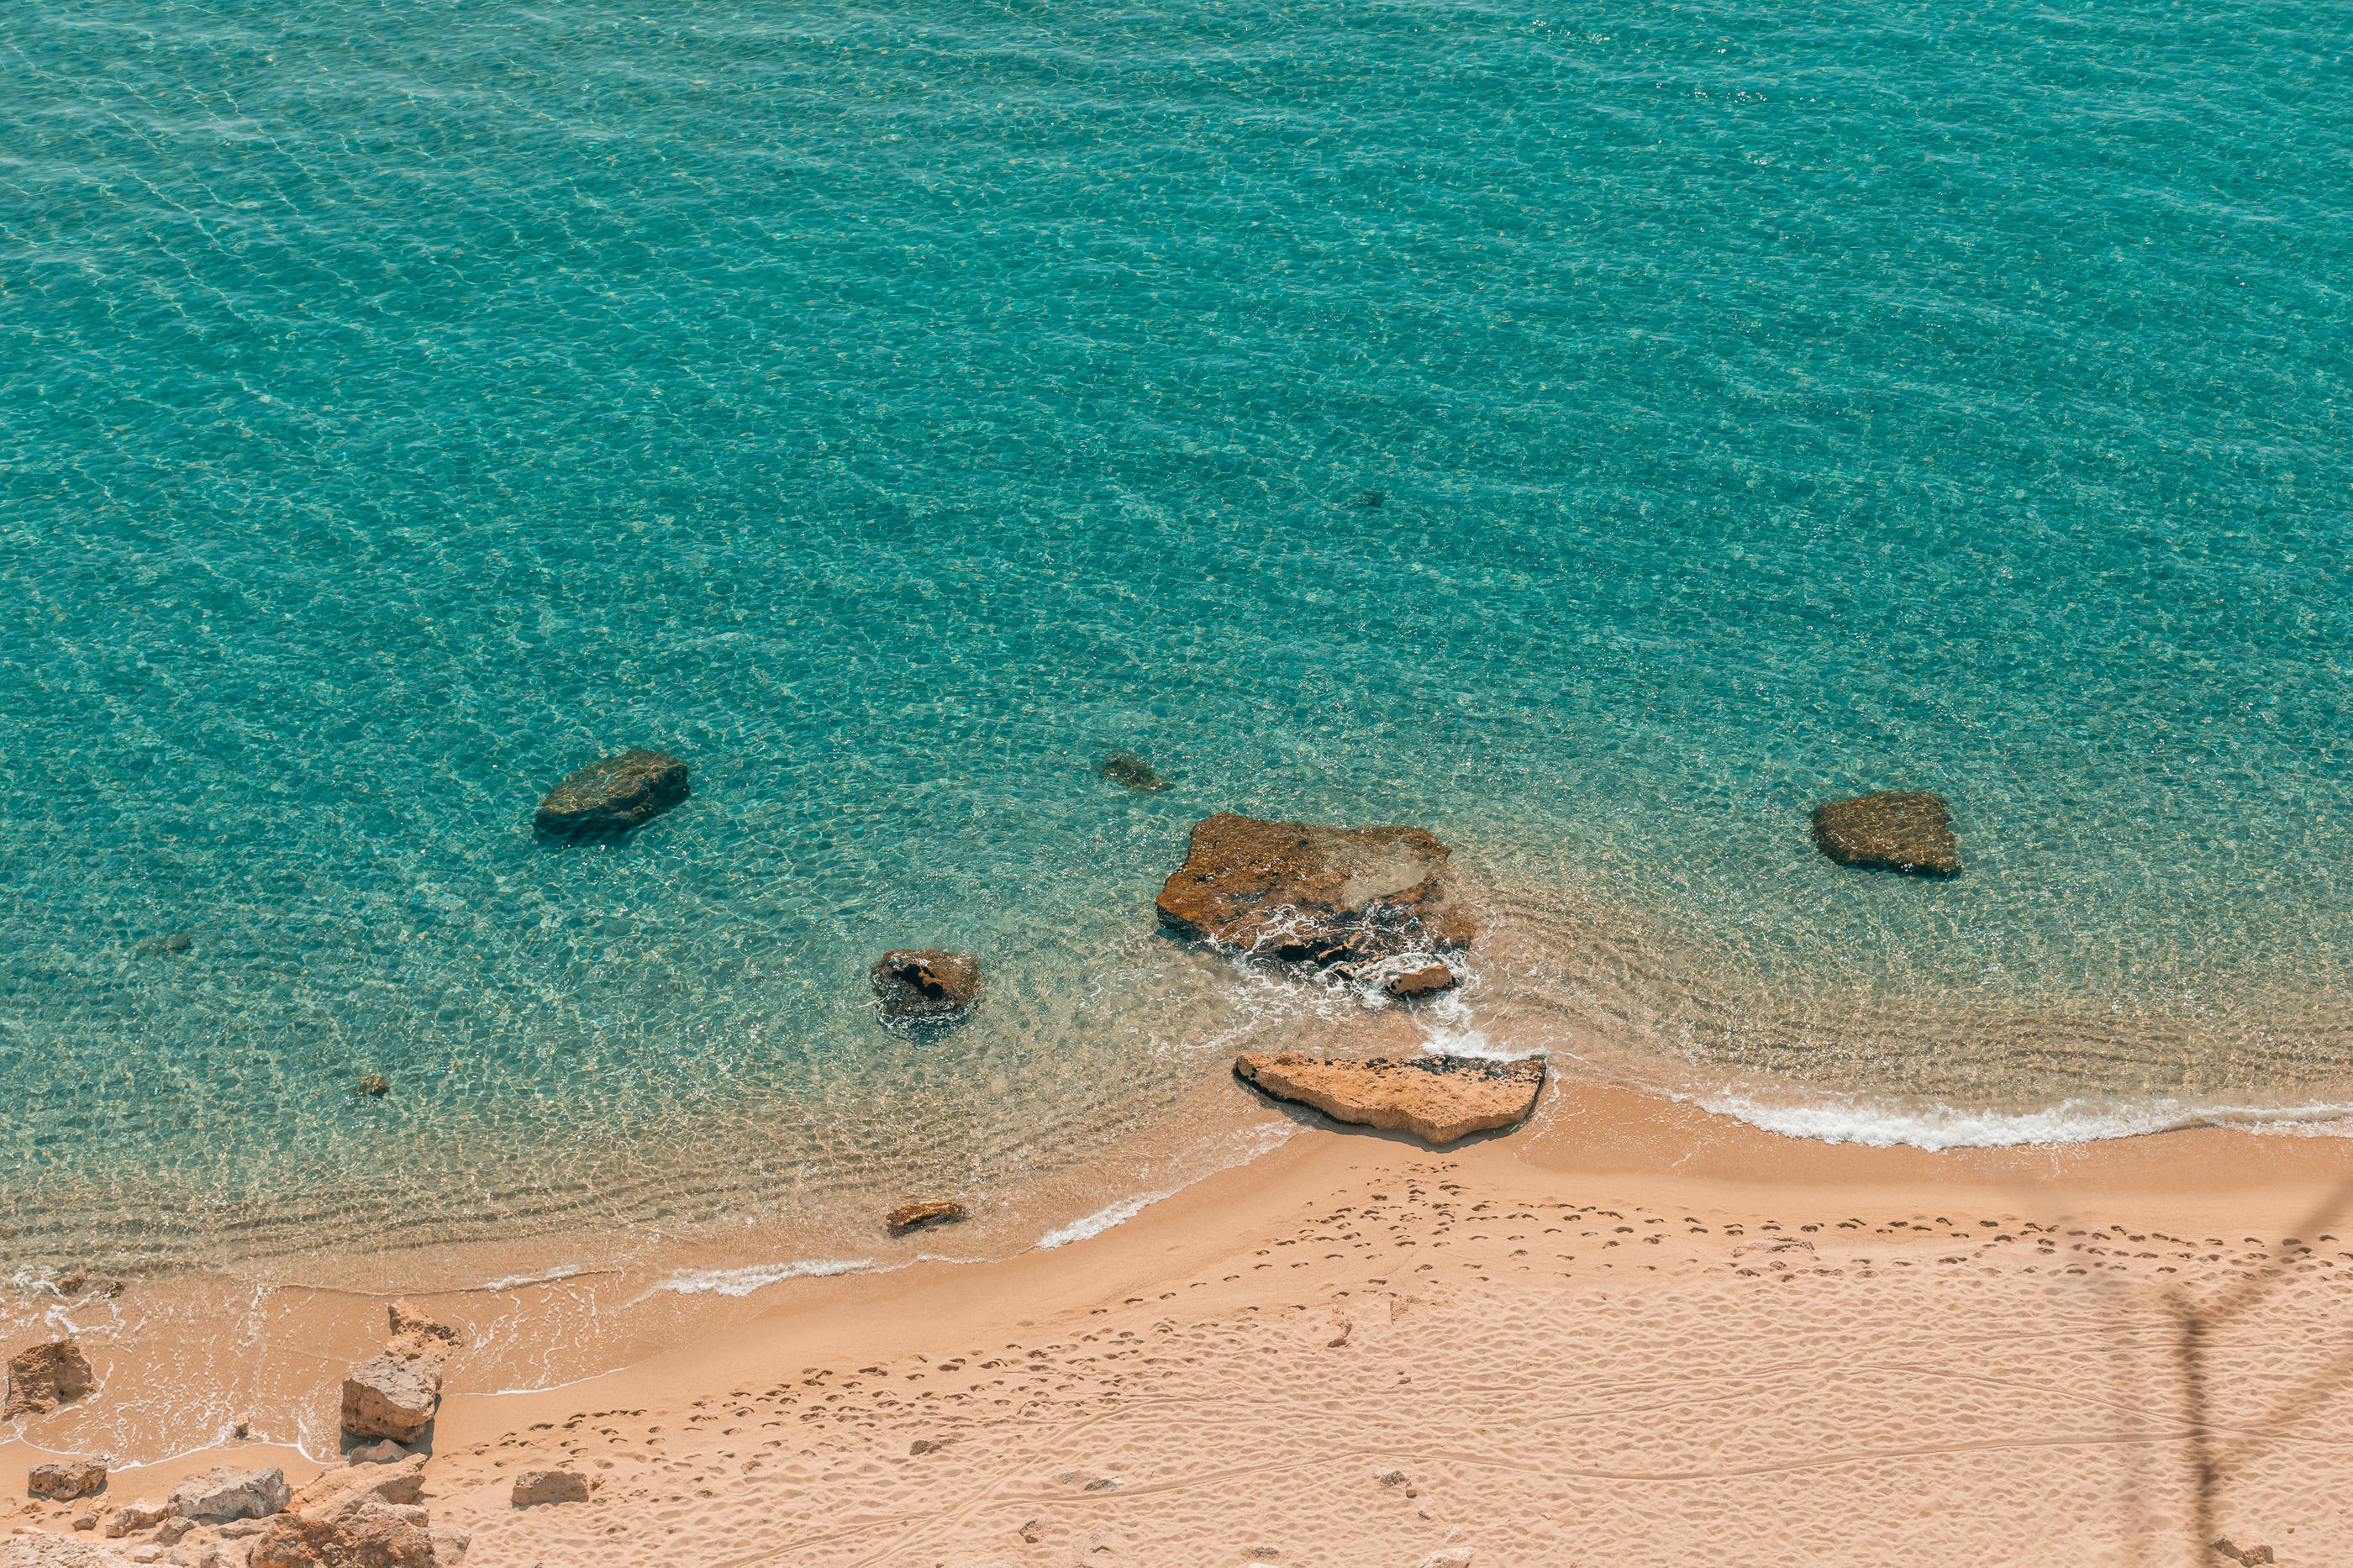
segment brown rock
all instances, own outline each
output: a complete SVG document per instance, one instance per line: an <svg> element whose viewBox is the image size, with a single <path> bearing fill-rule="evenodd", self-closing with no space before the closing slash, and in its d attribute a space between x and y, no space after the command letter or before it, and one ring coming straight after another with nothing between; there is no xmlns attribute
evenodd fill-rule
<svg viewBox="0 0 2353 1568"><path fill-rule="evenodd" d="M1451 850L1425 829L1402 826L1346 829L1296 823L1273 823L1222 812L1194 826L1187 863L1168 878L1155 903L1162 923L1187 934L1291 962L1344 964L1423 949L1469 946L1476 936L1476 922L1456 897L1446 864Z"/></svg>
<svg viewBox="0 0 2353 1568"><path fill-rule="evenodd" d="M905 1203L889 1212L885 1222L893 1232L901 1232L931 1224L960 1222L968 1217L968 1209L961 1203L951 1200Z"/></svg>
<svg viewBox="0 0 2353 1568"><path fill-rule="evenodd" d="M74 1341L62 1340L32 1346L12 1356L7 1363L8 1392L5 1404L0 1404L0 1419L47 1413L83 1395L96 1383L90 1365Z"/></svg>
<svg viewBox="0 0 2353 1568"><path fill-rule="evenodd" d="M437 1568L436 1546L421 1508L399 1508L371 1500L338 1517L288 1512L272 1520L252 1545L248 1568Z"/></svg>
<svg viewBox="0 0 2353 1568"><path fill-rule="evenodd" d="M1244 1055L1236 1059L1236 1076L1276 1098L1309 1104L1343 1121L1408 1131L1434 1144L1448 1143L1475 1131L1516 1125L1533 1110L1545 1079L1542 1060L1503 1062L1460 1057L1351 1059L1293 1054Z"/></svg>
<svg viewBox="0 0 2353 1568"><path fill-rule="evenodd" d="M62 1501L98 1494L105 1489L108 1472L104 1461L92 1458L76 1458L41 1463L28 1471L27 1494L33 1498Z"/></svg>
<svg viewBox="0 0 2353 1568"><path fill-rule="evenodd" d="M691 795L687 765L666 752L634 749L581 768L547 794L538 808L534 825L538 832L566 838L607 837L633 829Z"/></svg>
<svg viewBox="0 0 2353 1568"><path fill-rule="evenodd" d="M1443 964L1431 964L1403 973L1393 975L1385 984L1384 988L1390 996L1407 998L1440 993L1453 988L1459 983L1451 969Z"/></svg>
<svg viewBox="0 0 2353 1568"><path fill-rule="evenodd" d="M220 1524L239 1520L260 1519L284 1510L292 1494L279 1467L239 1470L232 1467L220 1467L182 1481L170 1494L169 1510L181 1518L199 1523Z"/></svg>
<svg viewBox="0 0 2353 1568"><path fill-rule="evenodd" d="M1936 877L1957 876L1960 867L1945 797L1931 792L1888 792L1817 805L1812 812L1813 837L1821 854L1841 864Z"/></svg>
<svg viewBox="0 0 2353 1568"><path fill-rule="evenodd" d="M526 1470L516 1475L511 1496L512 1507L522 1508L548 1504L589 1500L592 1489L589 1479L576 1472L565 1470Z"/></svg>
<svg viewBox="0 0 2353 1568"><path fill-rule="evenodd" d="M355 1367L342 1384L341 1429L354 1437L386 1437L403 1445L415 1443L436 1415L442 1379L441 1366L436 1358L406 1355L388 1351Z"/></svg>
<svg viewBox="0 0 2353 1568"><path fill-rule="evenodd" d="M109 1539L119 1539L134 1531L145 1529L159 1523L166 1517L164 1505L143 1499L116 1510L103 1523L102 1533Z"/></svg>
<svg viewBox="0 0 2353 1568"><path fill-rule="evenodd" d="M870 976L887 1017L898 1019L947 1019L962 1014L976 1002L984 983L978 961L968 955L936 950L894 950L876 961Z"/></svg>
<svg viewBox="0 0 2353 1568"><path fill-rule="evenodd" d="M421 1501L426 1456L415 1455L391 1465L374 1463L353 1465L325 1471L295 1491L289 1505L289 1511L332 1517L357 1509L372 1499L394 1505L413 1505Z"/></svg>
<svg viewBox="0 0 2353 1568"><path fill-rule="evenodd" d="M388 1310L392 1339L386 1349L399 1353L444 1359L459 1348L460 1338L457 1329L422 1316L405 1300L393 1301Z"/></svg>

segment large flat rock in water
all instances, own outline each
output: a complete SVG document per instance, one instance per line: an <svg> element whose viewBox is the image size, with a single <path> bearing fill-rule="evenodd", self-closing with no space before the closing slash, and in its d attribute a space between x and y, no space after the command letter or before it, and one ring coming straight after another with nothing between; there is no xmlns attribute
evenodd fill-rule
<svg viewBox="0 0 2353 1568"><path fill-rule="evenodd" d="M1457 896L1447 864L1451 849L1424 828L1390 826L1351 829L1295 823L1273 823L1222 812L1195 825L1186 864L1167 879L1155 903L1162 923L1185 933L1288 961L1345 965L1413 951L1468 947L1477 935L1476 922Z"/></svg>
<svg viewBox="0 0 2353 1568"><path fill-rule="evenodd" d="M1311 1105L1340 1121L1411 1133L1434 1144L1445 1144L1477 1131L1515 1126L1532 1112L1545 1080L1545 1063L1536 1059L1505 1062L1455 1057L1349 1059L1290 1054L1243 1054L1235 1062L1236 1076L1276 1098Z"/></svg>
<svg viewBox="0 0 2353 1568"><path fill-rule="evenodd" d="M1938 793L1888 792L1817 805L1812 812L1813 837L1820 851L1840 864L1935 877L1952 877L1960 871L1957 842L1950 827L1947 803Z"/></svg>
<svg viewBox="0 0 2353 1568"><path fill-rule="evenodd" d="M635 749L596 761L572 774L544 795L534 818L536 831L557 837L602 837L628 831L688 798L691 792L687 764L666 752Z"/></svg>

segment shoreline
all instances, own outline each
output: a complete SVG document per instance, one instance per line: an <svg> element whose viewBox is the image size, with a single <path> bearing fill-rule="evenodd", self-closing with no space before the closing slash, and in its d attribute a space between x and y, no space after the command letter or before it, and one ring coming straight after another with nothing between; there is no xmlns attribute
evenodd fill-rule
<svg viewBox="0 0 2353 1568"><path fill-rule="evenodd" d="M1401 1136L1339 1127L1307 1110L1288 1116L1299 1130L1251 1162L1208 1173L1082 1240L982 1260L920 1258L881 1270L779 1279L711 1312L672 1315L627 1363L541 1388L502 1379L502 1352L530 1332L558 1337L604 1308L588 1279L554 1279L519 1289L419 1294L418 1304L467 1334L432 1440L427 1502L455 1508L476 1532L478 1568L565 1510L501 1510L485 1490L504 1450L531 1447L534 1426L574 1431L592 1410L639 1443L739 1387L792 1385L808 1368L902 1362L950 1345L1018 1343L1137 1318L1166 1300L1229 1321L1305 1309L1294 1289L1266 1294L1229 1263L1290 1243L1276 1233L1301 1213L1361 1205L1367 1172L1459 1186L1461 1205L1504 1200L1599 1205L1713 1233L1765 1229L1878 1221L1901 1210L1925 1222L2000 1227L2015 1282L2056 1288L2059 1275L2028 1280L2021 1226L2089 1231L2113 1226L2199 1237L2284 1239L2353 1181L2353 1143L2335 1138L2270 1137L2234 1128L2199 1128L2085 1143L1936 1152L1812 1142L1640 1091L1555 1079L1527 1124L1432 1152ZM267 1331L246 1340L256 1387L329 1399L342 1373L382 1338L380 1297L286 1290L271 1307ZM159 1495L180 1479L222 1463L280 1465L297 1485L322 1468L288 1443L229 1442L223 1424L212 1441L119 1470L108 1498ZM75 1424L70 1407L0 1443L0 1468L90 1449L62 1441ZM158 1368L198 1325L187 1313L140 1336L139 1359ZM1728 1259L1717 1255L1640 1284L1714 1289ZM67 1510L26 1508L14 1483L0 1528L58 1528ZM1546 1287L1556 1292L1630 1279L1589 1258ZM1323 1279L1331 1300L1398 1288L1387 1268L1345 1283ZM1415 1251L1443 1245L1448 1228L1424 1215L1395 1244ZM108 1368L91 1405L157 1372ZM2353 1243L2318 1274L2353 1279ZM1929 1279L1937 1269L1926 1255L1899 1265ZM2115 1285L2105 1266L2066 1280ZM543 1553L514 1563L594 1561ZM690 1552L679 1562L731 1561Z"/></svg>

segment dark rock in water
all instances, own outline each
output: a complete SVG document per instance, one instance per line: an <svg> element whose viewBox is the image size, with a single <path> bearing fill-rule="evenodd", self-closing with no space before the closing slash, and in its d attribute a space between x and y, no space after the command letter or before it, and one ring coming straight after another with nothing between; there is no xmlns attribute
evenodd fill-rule
<svg viewBox="0 0 2353 1568"><path fill-rule="evenodd" d="M1425 829L1405 826L1346 829L1295 823L1271 823L1222 812L1194 826L1187 863L1167 879L1155 903L1161 921L1175 931L1283 960L1326 965L1352 964L1412 951L1467 947L1475 940L1476 923L1453 889L1446 863L1451 850Z"/></svg>
<svg viewBox="0 0 2353 1568"><path fill-rule="evenodd" d="M1099 775L1133 791L1147 793L1164 790L1168 784L1146 762L1128 752L1114 752L1103 760L1095 770Z"/></svg>
<svg viewBox="0 0 2353 1568"><path fill-rule="evenodd" d="M1390 996L1405 998L1440 993L1453 988L1459 983L1451 969L1443 964L1431 964L1406 973L1393 975L1385 983L1384 989Z"/></svg>
<svg viewBox="0 0 2353 1568"><path fill-rule="evenodd" d="M1378 510L1385 504L1386 497L1382 492L1369 490L1361 493L1354 504L1359 508L1368 510Z"/></svg>
<svg viewBox="0 0 2353 1568"><path fill-rule="evenodd" d="M885 1218L891 1231L902 1232L930 1224L961 1222L969 1216L965 1205L953 1201L908 1202L892 1210Z"/></svg>
<svg viewBox="0 0 2353 1568"><path fill-rule="evenodd" d="M190 937L185 933L172 933L162 938L156 945L159 952L175 953L188 952L192 944Z"/></svg>
<svg viewBox="0 0 2353 1568"><path fill-rule="evenodd" d="M1409 1132L1433 1144L1448 1143L1479 1131L1514 1126L1532 1113L1543 1086L1546 1068L1540 1058L1507 1062L1445 1056L1402 1058L1348 1059L1287 1053L1276 1055L1246 1054L1236 1058L1234 1071L1243 1081L1276 1098L1311 1105L1339 1121Z"/></svg>
<svg viewBox="0 0 2353 1568"><path fill-rule="evenodd" d="M1960 871L1956 838L1950 830L1948 806L1943 796L1933 792L1885 792L1854 799L1823 804L1813 808L1813 837L1821 854L1841 864L1936 877L1952 877Z"/></svg>
<svg viewBox="0 0 2353 1568"><path fill-rule="evenodd" d="M20 1415L47 1414L80 1397L95 1385L94 1371L76 1342L69 1339L32 1345L10 1357L7 1363L8 1385L5 1404L0 1404L0 1420L13 1419Z"/></svg>
<svg viewBox="0 0 2353 1568"><path fill-rule="evenodd" d="M688 766L666 752L634 749L585 766L548 793L538 808L534 827L543 834L568 838L607 837L632 829L689 797Z"/></svg>
<svg viewBox="0 0 2353 1568"><path fill-rule="evenodd" d="M382 1097L389 1092L391 1086L388 1079L381 1074L369 1073L362 1076L356 1086L356 1092L364 1096Z"/></svg>
<svg viewBox="0 0 2353 1568"><path fill-rule="evenodd" d="M936 950L896 950L881 957L871 968L871 981L888 1018L947 1020L961 1015L976 1002L983 984L978 962L969 955Z"/></svg>

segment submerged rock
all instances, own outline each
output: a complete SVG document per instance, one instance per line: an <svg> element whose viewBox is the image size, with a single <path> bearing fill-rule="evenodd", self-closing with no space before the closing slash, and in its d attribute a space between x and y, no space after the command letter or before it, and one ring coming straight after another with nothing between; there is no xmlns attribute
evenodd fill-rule
<svg viewBox="0 0 2353 1568"><path fill-rule="evenodd" d="M1410 1132L1434 1144L1446 1144L1475 1131L1515 1126L1533 1111L1545 1079L1545 1064L1537 1059L1506 1062L1457 1057L1349 1059L1286 1053L1279 1055L1244 1054L1236 1059L1234 1073L1244 1081L1277 1098L1310 1105L1343 1121Z"/></svg>
<svg viewBox="0 0 2353 1568"><path fill-rule="evenodd" d="M1476 936L1476 922L1456 896L1446 864L1451 850L1425 829L1405 826L1348 829L1304 824L1267 822L1222 812L1195 825L1186 864L1167 879L1155 904L1162 923L1183 933L1292 962L1345 965L1422 950L1468 947Z"/></svg>
<svg viewBox="0 0 2353 1568"><path fill-rule="evenodd" d="M389 1093L391 1085L387 1078L378 1073L368 1073L362 1076L355 1086L355 1092L364 1096L380 1098Z"/></svg>
<svg viewBox="0 0 2353 1568"><path fill-rule="evenodd" d="M1392 975L1384 983L1384 989L1391 997L1407 998L1440 993L1453 988L1459 983L1452 970L1445 964L1432 964Z"/></svg>
<svg viewBox="0 0 2353 1568"><path fill-rule="evenodd" d="M1099 775L1135 792L1151 793L1165 790L1168 784L1145 761L1129 752L1113 752L1098 763L1095 771Z"/></svg>
<svg viewBox="0 0 2353 1568"><path fill-rule="evenodd" d="M1948 805L1942 795L1932 792L1886 792L1817 805L1812 812L1813 837L1821 854L1841 864L1936 877L1952 877L1960 871L1956 838L1950 830Z"/></svg>
<svg viewBox="0 0 2353 1568"><path fill-rule="evenodd" d="M12 1356L7 1363L8 1390L5 1403L0 1403L0 1419L48 1413L81 1396L96 1384L91 1367L76 1342L69 1339L34 1345Z"/></svg>
<svg viewBox="0 0 2353 1568"><path fill-rule="evenodd" d="M93 1458L72 1458L46 1462L30 1468L27 1478L27 1496L59 1502L96 1495L106 1488L108 1470L104 1461Z"/></svg>
<svg viewBox="0 0 2353 1568"><path fill-rule="evenodd" d="M238 1520L263 1518L284 1511L291 1499L291 1490L279 1468L239 1470L232 1467L221 1467L184 1481L170 1494L169 1510L178 1516L200 1524L218 1524Z"/></svg>
<svg viewBox="0 0 2353 1568"><path fill-rule="evenodd" d="M876 961L870 974L886 1018L946 1020L961 1015L975 1004L984 983L979 963L970 955L937 950L894 950Z"/></svg>
<svg viewBox="0 0 2353 1568"><path fill-rule="evenodd" d="M632 829L690 797L688 766L666 752L634 749L581 768L546 795L537 811L534 826L540 833L565 838L589 838L612 836Z"/></svg>
<svg viewBox="0 0 2353 1568"><path fill-rule="evenodd" d="M904 1204L890 1211L886 1217L886 1225L894 1232L902 1232L930 1224L960 1222L968 1217L968 1210L963 1203L952 1201L927 1201Z"/></svg>

